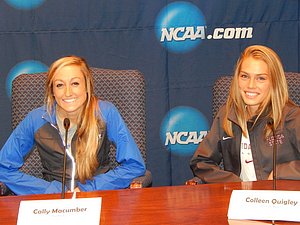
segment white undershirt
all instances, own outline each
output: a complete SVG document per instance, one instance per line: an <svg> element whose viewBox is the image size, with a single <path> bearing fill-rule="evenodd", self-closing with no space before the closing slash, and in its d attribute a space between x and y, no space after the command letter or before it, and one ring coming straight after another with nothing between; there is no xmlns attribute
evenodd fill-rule
<svg viewBox="0 0 300 225"><path fill-rule="evenodd" d="M257 180L256 176L255 171L252 154L249 136L247 132L247 137L244 137L242 134L241 142L240 151L241 168L241 172L240 177L242 181L255 181Z"/></svg>

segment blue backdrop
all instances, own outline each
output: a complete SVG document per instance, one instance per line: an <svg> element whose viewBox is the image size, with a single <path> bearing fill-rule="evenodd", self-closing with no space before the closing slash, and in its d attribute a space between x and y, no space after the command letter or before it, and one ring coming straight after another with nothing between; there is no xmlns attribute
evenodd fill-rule
<svg viewBox="0 0 300 225"><path fill-rule="evenodd" d="M4 144L11 131L10 100L10 87L12 79L21 73L28 72L38 72L46 70L53 61L62 56L73 54L85 57L91 66L115 69L138 69L144 74L146 82L147 120L147 167L153 172L153 185L179 185L192 176L189 166L189 160L194 150L208 131L212 121L211 102L211 90L214 80L221 75L232 73L234 65L241 51L247 46L253 44L264 44L274 49L280 56L287 71L300 72L299 60L300 46L299 40L300 24L300 5L298 0L209 0L180 1L146 0L87 0L6 0L0 2L0 86L0 147Z"/></svg>

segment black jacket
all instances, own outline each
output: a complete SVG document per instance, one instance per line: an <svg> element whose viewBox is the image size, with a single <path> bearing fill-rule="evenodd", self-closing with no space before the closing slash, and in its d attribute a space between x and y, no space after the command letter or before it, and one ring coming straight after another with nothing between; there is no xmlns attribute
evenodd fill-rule
<svg viewBox="0 0 300 225"><path fill-rule="evenodd" d="M201 179L202 182L207 183L230 182L241 181L240 176L241 169L240 154L240 148L242 131L238 125L234 111L230 112L229 120L233 121L233 129L234 137L229 137L223 129L222 125L225 114L225 106L223 106L218 113L213 122L210 132L200 144L194 154L190 162L190 166L195 176ZM277 179L300 179L300 108L289 103L284 108L282 117L283 127L275 130L277 148ZM248 129L253 159L257 180L264 180L268 178L273 169L273 148L274 138L272 134L266 138L264 136L264 129L269 119L265 118L257 121L254 127L249 122Z"/></svg>

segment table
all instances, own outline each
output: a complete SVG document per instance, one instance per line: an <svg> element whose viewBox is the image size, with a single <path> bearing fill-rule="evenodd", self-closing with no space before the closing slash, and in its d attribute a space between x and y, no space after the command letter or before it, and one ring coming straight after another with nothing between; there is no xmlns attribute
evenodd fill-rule
<svg viewBox="0 0 300 225"><path fill-rule="evenodd" d="M272 181L259 181L255 182L243 182L215 184L206 184L186 186L170 186L156 187L137 189L131 189L107 191L98 191L82 193L77 194L77 198L102 197L102 204L100 225L133 225L137 224L148 225L177 224L181 225L196 224L206 224L210 225L217 224L233 224L228 222L227 217L228 206L232 190L248 189L257 190L272 190ZM16 225L19 203L23 200L58 199L62 196L59 194L46 194L42 195L12 196L4 197L0 197L0 225ZM284 180L277 180L277 190L291 190L300 191L300 181ZM276 224L298 224L289 222L276 221ZM71 194L67 193L65 197L70 198ZM270 221L264 221L270 223Z"/></svg>

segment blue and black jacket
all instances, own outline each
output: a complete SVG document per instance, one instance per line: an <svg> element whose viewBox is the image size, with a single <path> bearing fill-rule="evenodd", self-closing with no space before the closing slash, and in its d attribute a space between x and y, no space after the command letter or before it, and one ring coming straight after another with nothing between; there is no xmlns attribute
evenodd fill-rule
<svg viewBox="0 0 300 225"><path fill-rule="evenodd" d="M0 152L0 181L7 185L16 195L29 194L58 193L62 191L61 179L62 175L64 148L64 144L57 127L55 111L51 116L47 112L45 106L32 110L16 128L12 133L4 145ZM105 190L119 189L128 187L133 179L145 174L145 165L140 152L131 134L117 109L112 103L105 101L99 101L99 106L102 117L106 125L106 131L103 135L104 140L98 152L99 167L91 180L87 180L84 184L76 180L76 184L82 191ZM43 179L26 174L19 170L24 162L24 158L36 145L42 160L43 170ZM110 167L108 154L109 148L108 141L113 142L116 146L116 160L119 166L112 168ZM72 166L69 159L67 162L67 181L69 180ZM76 132L71 142L73 155L75 150Z"/></svg>

